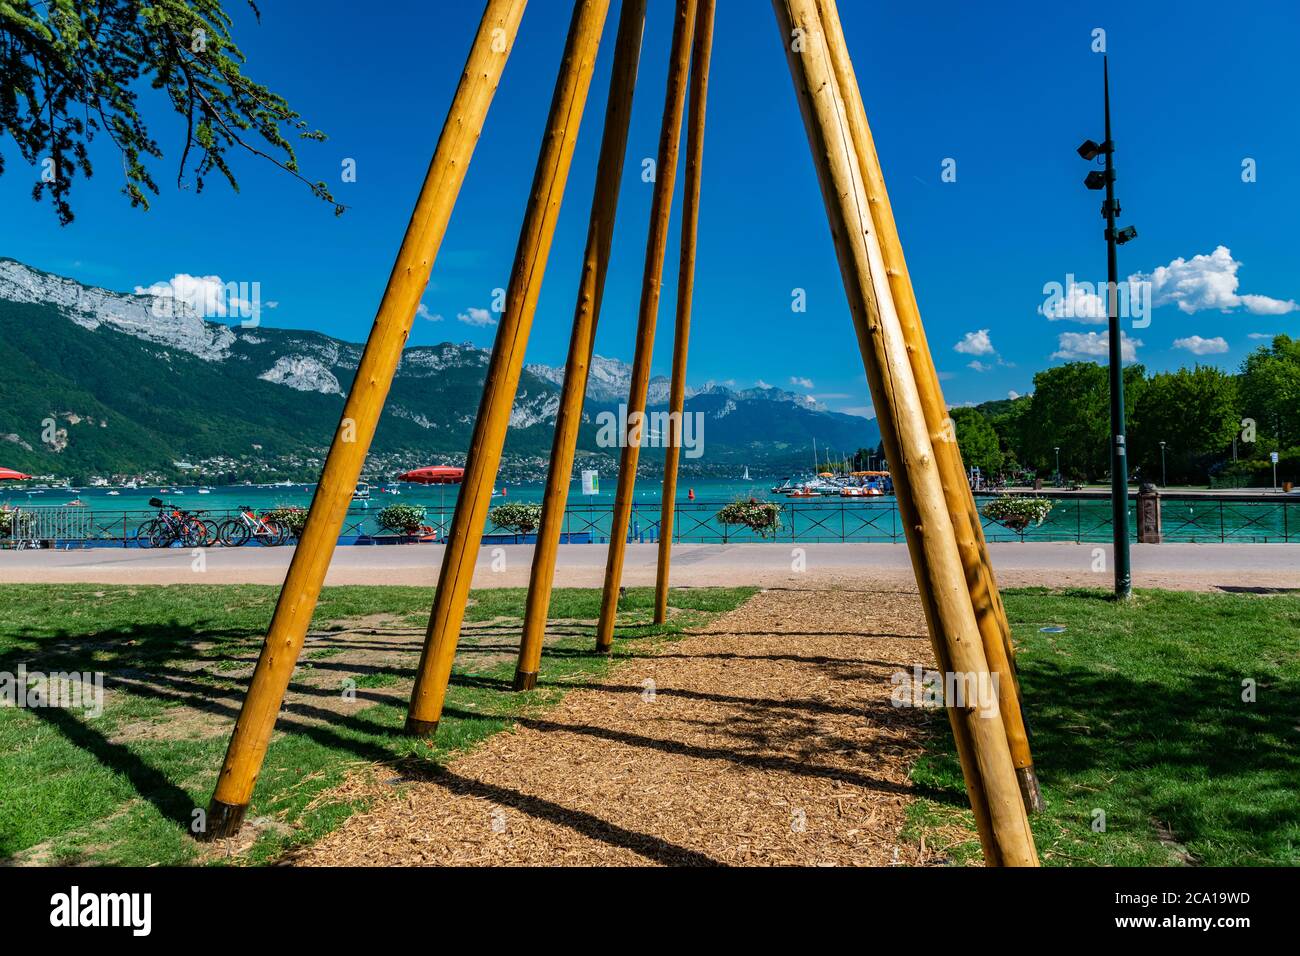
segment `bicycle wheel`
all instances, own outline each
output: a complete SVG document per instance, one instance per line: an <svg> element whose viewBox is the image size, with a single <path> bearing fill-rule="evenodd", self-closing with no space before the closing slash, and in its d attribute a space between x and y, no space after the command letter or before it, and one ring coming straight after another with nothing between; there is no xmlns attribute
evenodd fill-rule
<svg viewBox="0 0 1300 956"><path fill-rule="evenodd" d="M218 532L218 525L214 520L208 519L203 519L202 523L204 530L204 540L203 542L205 546L216 546L220 544Z"/></svg>
<svg viewBox="0 0 1300 956"><path fill-rule="evenodd" d="M149 548L153 546L153 538L157 528L157 519L151 519L143 523L136 529L135 536L136 546L140 548Z"/></svg>
<svg viewBox="0 0 1300 956"><path fill-rule="evenodd" d="M187 522L184 528L185 545L192 548L209 546L213 543L209 529L203 520L193 516Z"/></svg>
<svg viewBox="0 0 1300 956"><path fill-rule="evenodd" d="M220 527L218 537L225 546L238 547L246 543L249 537L249 530L246 524L241 520L232 518L224 522Z"/></svg>

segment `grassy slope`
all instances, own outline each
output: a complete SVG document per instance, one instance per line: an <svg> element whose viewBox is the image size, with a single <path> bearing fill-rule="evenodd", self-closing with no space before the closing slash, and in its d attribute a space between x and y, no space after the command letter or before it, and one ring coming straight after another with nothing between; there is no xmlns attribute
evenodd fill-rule
<svg viewBox="0 0 1300 956"><path fill-rule="evenodd" d="M198 854L186 832L195 809L207 804L235 713L218 708L209 732L181 739L153 739L133 732L205 703L205 690L241 691L247 680L222 677L234 658L256 654L273 610L277 588L262 586L114 587L88 586L0 586L0 672L14 672L22 661L33 671L103 671L111 702L97 719L60 709L0 709L0 859L40 844L44 862L117 864L186 863ZM435 749L399 736L406 708L389 700L276 735L255 794L249 817L270 817L295 827L290 832L265 831L248 858L265 862L289 845L317 838L355 810L355 806L313 803L318 794L341 781L348 768L368 762L439 761L510 725L513 717L557 702L566 679L602 673L610 661L591 653L592 640L586 628L546 649L539 689L522 695L509 692L514 658L480 668L456 667ZM619 652L672 637L709 614L740 605L753 589L675 590L671 604L679 611L663 628L651 625L652 591L630 588L621 610ZM312 625L319 630L336 621L383 613L415 626L427 620L431 592L426 588L340 587L326 589ZM521 617L524 591L502 589L476 592L466 620L481 621ZM552 618L591 620L598 615L599 591L556 589L551 608ZM410 666L378 667L357 681L358 692L410 680ZM196 641L210 644L201 654L211 665L198 672L177 669L177 663L194 661ZM305 653L302 667L327 667L328 651Z"/></svg>
<svg viewBox="0 0 1300 956"><path fill-rule="evenodd" d="M1300 597L1140 591L1130 606L1119 606L1097 591L1049 592L1035 589L1006 592L1005 600L1018 649L1018 665L1047 811L1033 820L1038 849L1047 865L1300 865L1300 754L1295 746L1300 715ZM950 803L920 800L911 809L911 829L961 862L978 853L969 813ZM961 796L960 777L943 721L944 732L915 770L914 778ZM1245 679L1257 682L1257 702L1242 702ZM1091 829L1096 809L1106 812L1104 834ZM1063 634L1040 633L1048 624L1065 626Z"/></svg>

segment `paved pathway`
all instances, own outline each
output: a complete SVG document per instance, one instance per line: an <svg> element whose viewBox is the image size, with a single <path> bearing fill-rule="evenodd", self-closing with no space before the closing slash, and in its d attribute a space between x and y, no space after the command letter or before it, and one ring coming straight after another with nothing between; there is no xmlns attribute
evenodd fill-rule
<svg viewBox="0 0 1300 956"><path fill-rule="evenodd" d="M674 547L673 584L681 587L732 584L795 586L887 583L903 587L913 580L907 550L902 544L753 544L682 544ZM206 549L200 561L190 550L170 549L163 551L112 548L64 551L0 551L0 583L282 583L293 550L289 548ZM1196 589L1268 587L1300 587L1300 544L1166 544L1133 546L1134 581L1137 586ZM1107 586L1110 581L1110 547L1090 544L1056 543L1001 543L989 549L1000 581L1003 585ZM327 583L434 585L444 550L440 545L337 547ZM533 546L485 547L480 553L474 584L479 587L527 585ZM607 548L600 545L563 545L560 549L556 582L562 586L593 587L602 583ZM624 584L645 585L655 581L656 545L628 545Z"/></svg>

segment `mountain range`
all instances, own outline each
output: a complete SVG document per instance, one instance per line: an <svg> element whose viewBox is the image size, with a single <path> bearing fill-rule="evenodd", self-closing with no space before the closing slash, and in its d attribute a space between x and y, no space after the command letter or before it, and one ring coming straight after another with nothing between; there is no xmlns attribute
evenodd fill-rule
<svg viewBox="0 0 1300 956"><path fill-rule="evenodd" d="M207 319L178 299L159 309L156 295L107 291L0 257L0 333L5 344L0 390L0 464L35 474L86 480L93 476L157 476L174 480L189 475L208 481L317 477L363 348L318 332L234 325ZM688 390L686 411L703 415L704 455L682 461L683 474L732 475L745 465L775 471L811 468L813 438L821 449L853 450L880 441L876 422L831 411L807 397L773 388L741 389L712 383ZM464 462L490 353L469 343L444 343L405 349L369 457L365 473L380 478L423 463ZM521 373L502 470L514 481L544 475L564 369L530 363ZM596 356L592 362L578 454L610 470L618 450L597 447L598 417L625 402L632 368L621 360ZM669 379L659 375L650 382L649 411L666 409ZM649 474L661 468L662 452L643 448L642 467Z"/></svg>

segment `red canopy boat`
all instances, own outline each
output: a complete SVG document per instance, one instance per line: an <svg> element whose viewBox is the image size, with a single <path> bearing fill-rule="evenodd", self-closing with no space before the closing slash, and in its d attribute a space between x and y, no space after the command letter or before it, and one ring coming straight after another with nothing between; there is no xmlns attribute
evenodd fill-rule
<svg viewBox="0 0 1300 956"><path fill-rule="evenodd" d="M0 480L23 480L30 479L32 476L8 468L0 467Z"/></svg>

